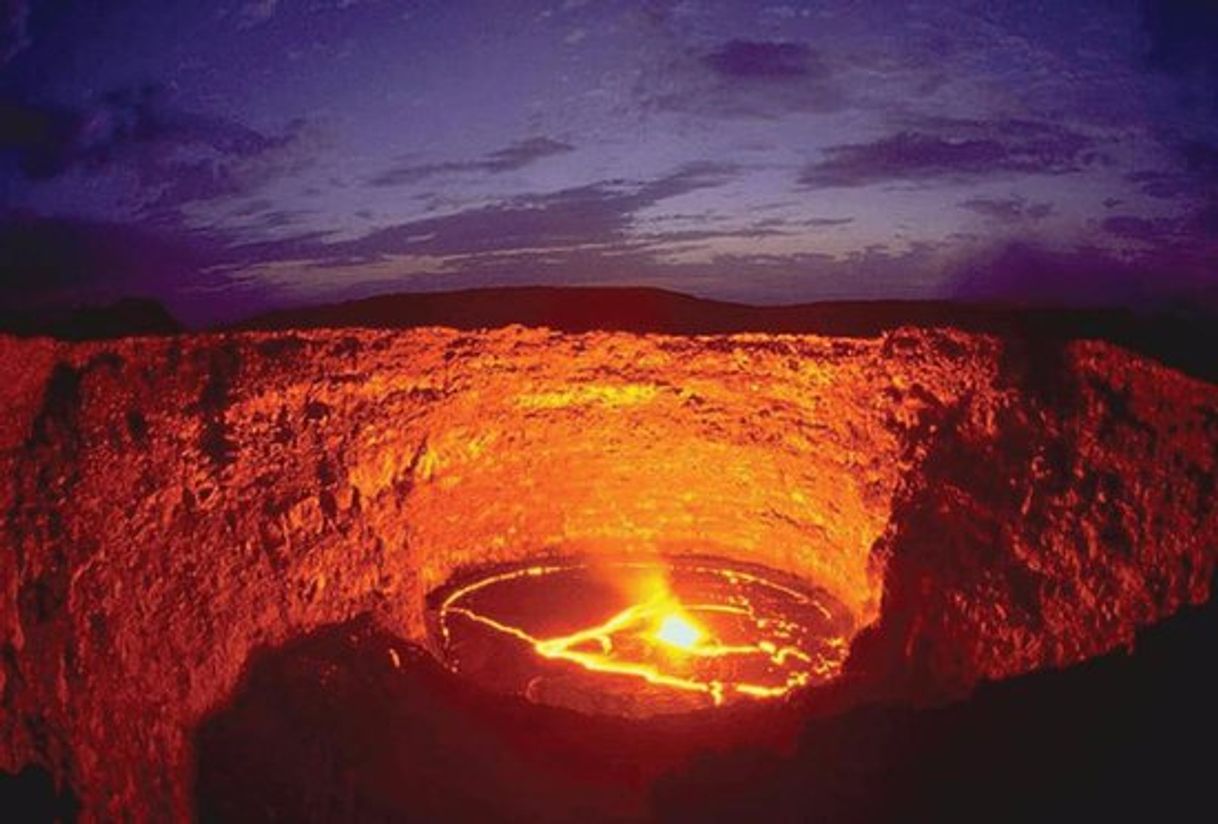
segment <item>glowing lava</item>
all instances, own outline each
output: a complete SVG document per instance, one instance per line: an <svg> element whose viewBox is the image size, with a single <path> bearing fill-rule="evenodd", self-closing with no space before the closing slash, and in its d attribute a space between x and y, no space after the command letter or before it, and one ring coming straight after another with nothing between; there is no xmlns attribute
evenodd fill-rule
<svg viewBox="0 0 1218 824"><path fill-rule="evenodd" d="M846 612L826 592L801 589L740 567L700 561L658 563L622 562L594 567L576 563L524 567L492 574L450 591L438 607L438 625L443 655L450 668L492 688L526 695L535 701L616 714L639 715L684 711L746 698L778 698L806 685L826 681L839 673L851 627Z"/></svg>
<svg viewBox="0 0 1218 824"><path fill-rule="evenodd" d="M702 636L702 631L679 614L669 614L661 620L660 625L655 634L656 639L669 645L684 650L689 650L694 647Z"/></svg>

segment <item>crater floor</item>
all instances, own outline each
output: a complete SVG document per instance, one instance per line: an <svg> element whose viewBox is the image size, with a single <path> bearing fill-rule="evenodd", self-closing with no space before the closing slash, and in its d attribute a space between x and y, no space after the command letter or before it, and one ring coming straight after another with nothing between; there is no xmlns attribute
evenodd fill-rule
<svg viewBox="0 0 1218 824"><path fill-rule="evenodd" d="M844 609L829 594L755 566L746 568L711 557L691 556L685 559L601 560L591 564L581 558L553 559L483 573L431 596L436 599L434 644L451 671L487 688L533 701L588 712L638 717L713 709L739 702L785 699L797 690L825 683L839 676L853 628Z"/></svg>

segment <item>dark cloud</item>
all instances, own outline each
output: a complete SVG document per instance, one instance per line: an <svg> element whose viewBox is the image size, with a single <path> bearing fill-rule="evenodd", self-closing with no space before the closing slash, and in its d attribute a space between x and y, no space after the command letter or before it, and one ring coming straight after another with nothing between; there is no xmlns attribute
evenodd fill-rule
<svg viewBox="0 0 1218 824"><path fill-rule="evenodd" d="M272 21L278 15L293 11L315 12L324 9L346 9L356 6L361 0L312 0L308 3L284 3L279 0L242 0L234 15L238 28L245 29L254 28Z"/></svg>
<svg viewBox="0 0 1218 824"><path fill-rule="evenodd" d="M1186 140L1179 143L1177 149L1186 171L1198 178L1202 182L1212 186L1218 184L1218 145L1211 144L1200 140Z"/></svg>
<svg viewBox="0 0 1218 824"><path fill-rule="evenodd" d="M273 180L298 174L314 164L315 158L299 138L305 127L299 120L278 136L265 142L257 152L229 154L217 151L193 151L185 157L179 152L168 158L150 161L146 158L139 166L140 177L145 186L160 193L142 208L143 219L176 222L180 221L182 207L189 203L252 195ZM263 212L268 209L250 209L250 203L241 209L242 216Z"/></svg>
<svg viewBox="0 0 1218 824"><path fill-rule="evenodd" d="M1199 140L1183 140L1170 138L1164 141L1172 157L1172 163L1162 168L1136 170L1125 175L1126 180L1136 185L1142 193L1150 197L1162 199L1218 197L1218 146Z"/></svg>
<svg viewBox="0 0 1218 824"><path fill-rule="evenodd" d="M1141 22L1149 44L1146 60L1152 68L1177 77L1183 84L1183 96L1186 103L1208 107L1218 112L1218 4L1210 0L1141 0Z"/></svg>
<svg viewBox="0 0 1218 824"><path fill-rule="evenodd" d="M796 78L810 75L825 76L829 72L805 43L732 40L723 44L703 58L705 64L719 74L731 78Z"/></svg>
<svg viewBox="0 0 1218 824"><path fill-rule="evenodd" d="M1148 220L1131 215L1119 215L1105 222L1104 228L1115 236L1152 242L1178 241L1197 243L1217 254L1218 232L1218 147L1205 141L1176 139L1164 141L1172 154L1173 162L1161 168L1140 170L1126 174L1125 179L1136 185L1143 194L1158 199L1176 201L1177 215L1173 218L1160 218Z"/></svg>
<svg viewBox="0 0 1218 824"><path fill-rule="evenodd" d="M278 4L278 0L246 0L238 11L238 17L239 25L246 28L256 26L269 20L274 17Z"/></svg>
<svg viewBox="0 0 1218 824"><path fill-rule="evenodd" d="M1211 245L1213 251L1218 259L1218 197L1213 197L1208 201L1192 216L1192 224ZM1215 279L1218 280L1218 274Z"/></svg>
<svg viewBox="0 0 1218 824"><path fill-rule="evenodd" d="M300 122L283 135L269 137L229 119L178 110L172 106L163 88L154 84L110 92L82 109L0 99L0 154L12 157L23 174L31 180L51 179L77 167L100 169L126 158L147 168L148 155L156 148L170 146L210 150L224 156L251 157L276 149L291 141Z"/></svg>
<svg viewBox="0 0 1218 824"><path fill-rule="evenodd" d="M1043 219L1052 213L1053 207L1048 203L1029 203L1022 197L1002 198L992 198L976 197L958 203L960 207L996 221L1007 223L1015 223L1023 221L1035 221Z"/></svg>
<svg viewBox="0 0 1218 824"><path fill-rule="evenodd" d="M630 248L650 248L660 246L671 247L675 244L697 244L702 242L732 238L755 239L786 235L790 233L772 226L764 226L756 224L750 227L739 229L678 229L653 232L637 231L631 234L638 241L629 243Z"/></svg>
<svg viewBox="0 0 1218 824"><path fill-rule="evenodd" d="M820 228L825 227L832 227L845 225L855 222L853 217L845 218L811 218L800 221L796 221L795 225Z"/></svg>
<svg viewBox="0 0 1218 824"><path fill-rule="evenodd" d="M754 225L762 229L773 229L786 228L790 229L807 228L828 228L846 225L854 222L854 217L836 218L815 218L793 219L778 217L762 219Z"/></svg>
<svg viewBox="0 0 1218 824"><path fill-rule="evenodd" d="M543 158L572 151L574 146L542 136L523 140L490 154L484 162L490 172L503 172L521 168Z"/></svg>
<svg viewBox="0 0 1218 824"><path fill-rule="evenodd" d="M551 249L590 244L607 245L627 242L635 213L664 200L701 189L722 185L736 174L735 166L697 162L647 182L608 181L544 194L519 196L500 203L433 218L421 219L380 229L353 240L329 243L315 233L298 238L235 247L226 252L235 266L286 259L305 259L319 263L334 259L367 262L395 254L450 256Z"/></svg>
<svg viewBox="0 0 1218 824"><path fill-rule="evenodd" d="M843 88L819 54L805 43L737 40L725 41L709 52L682 48L664 55L663 63L642 71L635 91L642 110L677 112L716 118L747 118L778 119L795 112L824 113L839 111L846 107L847 101ZM680 39L670 34L675 46Z"/></svg>
<svg viewBox="0 0 1218 824"><path fill-rule="evenodd" d="M1090 138L1060 127L1026 121L957 121L948 133L904 131L867 143L838 145L825 149L823 159L804 168L798 180L801 184L812 188L851 187L891 181L955 181L1000 175L1023 174L1061 174L1077 171L1094 160Z"/></svg>
<svg viewBox="0 0 1218 824"><path fill-rule="evenodd" d="M125 223L49 217L31 214L0 213L0 302L10 307L66 305L102 300L111 300L136 294L162 296L176 303L182 290L202 284L206 277L201 274L215 259L206 238L175 238L151 228Z"/></svg>
<svg viewBox="0 0 1218 824"><path fill-rule="evenodd" d="M156 176L164 179L164 185L160 195L146 207L146 213L163 216L170 216L186 203L243 195L250 191L253 187L250 179L237 171L233 164L218 162L214 159L204 159L199 161L175 163L171 172L162 172Z"/></svg>
<svg viewBox="0 0 1218 824"><path fill-rule="evenodd" d="M1008 301L1033 305L1092 307L1123 307L1141 311L1180 308L1218 310L1218 293L1209 261L1187 253L1173 255L1157 249L1143 256L1115 256L1105 249L1083 246L1059 251L1027 242L1014 242L979 250L961 257L946 267L948 282L945 297L971 301Z"/></svg>
<svg viewBox="0 0 1218 824"><path fill-rule="evenodd" d="M1136 185L1139 191L1146 196L1158 199L1173 199L1188 195L1196 190L1196 180L1189 176L1173 170L1147 169L1130 172L1124 176L1127 181Z"/></svg>
<svg viewBox="0 0 1218 824"><path fill-rule="evenodd" d="M30 45L30 41L28 28L30 12L30 0L0 0L0 67L5 64Z"/></svg>
<svg viewBox="0 0 1218 824"><path fill-rule="evenodd" d="M1150 218L1129 214L1114 215L1105 219L1100 226L1112 236L1163 248L1168 247L1188 248L1218 256L1218 201L1204 203L1194 210L1170 217L1156 217Z"/></svg>
<svg viewBox="0 0 1218 824"><path fill-rule="evenodd" d="M1131 215L1114 215L1105 219L1101 224L1104 231L1116 237L1150 243L1161 243L1179 232L1179 221L1171 219L1154 219Z"/></svg>
<svg viewBox="0 0 1218 824"><path fill-rule="evenodd" d="M8 100L0 101L0 151L15 158L20 169L30 179L50 179L77 165L101 166L106 164L117 150L126 145L154 140L163 133L164 128L153 104L156 89L148 88L112 94L88 109L75 109Z"/></svg>
<svg viewBox="0 0 1218 824"><path fill-rule="evenodd" d="M275 204L270 200L265 198L257 198L245 204L234 212L237 216L251 216L272 210Z"/></svg>
<svg viewBox="0 0 1218 824"><path fill-rule="evenodd" d="M369 184L375 186L395 186L409 184L438 175L475 173L498 174L518 170L544 158L572 151L574 147L566 143L542 136L519 141L476 160L421 164L403 165L384 172L370 180Z"/></svg>

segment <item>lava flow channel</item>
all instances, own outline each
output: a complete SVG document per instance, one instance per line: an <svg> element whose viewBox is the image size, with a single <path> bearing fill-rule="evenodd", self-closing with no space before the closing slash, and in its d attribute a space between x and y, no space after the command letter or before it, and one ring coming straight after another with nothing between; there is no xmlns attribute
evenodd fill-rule
<svg viewBox="0 0 1218 824"><path fill-rule="evenodd" d="M446 662L455 671L498 690L521 693L539 702L628 715L644 715L722 705L737 699L779 698L801 687L830 680L840 672L850 621L828 593L803 591L752 572L725 565L621 562L615 564L530 566L492 574L450 591L439 608L440 640Z"/></svg>

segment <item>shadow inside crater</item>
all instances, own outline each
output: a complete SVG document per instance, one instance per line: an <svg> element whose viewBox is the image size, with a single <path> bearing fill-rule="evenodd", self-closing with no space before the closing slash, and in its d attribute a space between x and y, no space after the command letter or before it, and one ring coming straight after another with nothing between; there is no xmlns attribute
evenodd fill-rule
<svg viewBox="0 0 1218 824"><path fill-rule="evenodd" d="M80 809L79 801L69 787L56 787L53 775L43 767L30 765L15 773L0 772L0 816L9 821L46 822L76 822Z"/></svg>
<svg viewBox="0 0 1218 824"><path fill-rule="evenodd" d="M1142 633L1136 653L1116 652L1066 670L1044 672L983 686L965 701L930 709L872 704L831 714L815 701L751 711L704 713L643 721L586 715L482 691L455 678L425 653L363 620L321 630L281 647L256 653L231 701L208 718L197 732L197 811L201 820L816 820L843 821L929 820L1046 820L1144 815L1160 819L1214 811L1208 778L1218 727L1218 676L1209 661L1218 638L1218 609L1211 600Z"/></svg>
<svg viewBox="0 0 1218 824"><path fill-rule="evenodd" d="M770 750L799 728L797 706L764 704L639 720L532 704L519 697L488 692L448 672L428 653L384 631L367 618L322 629L277 648L255 652L231 701L207 718L196 733L196 802L200 820L223 820L618 820L645 817L650 787L660 775L687 762L693 753L735 742Z"/></svg>
<svg viewBox="0 0 1218 824"><path fill-rule="evenodd" d="M687 768L662 777L652 789L653 814L661 820L872 821L1047 821L1212 819L1218 806L1209 787L1218 733L1218 670L1212 666L1212 651L1218 647L1218 606L1213 599L1141 632L1133 654L1120 650L1065 669L1043 671L982 685L965 700L931 708L870 704L834 716L809 719L792 754L784 758L750 748L702 757Z"/></svg>

